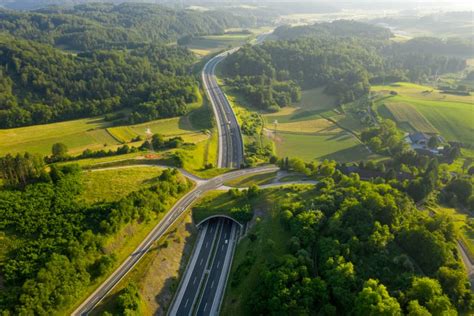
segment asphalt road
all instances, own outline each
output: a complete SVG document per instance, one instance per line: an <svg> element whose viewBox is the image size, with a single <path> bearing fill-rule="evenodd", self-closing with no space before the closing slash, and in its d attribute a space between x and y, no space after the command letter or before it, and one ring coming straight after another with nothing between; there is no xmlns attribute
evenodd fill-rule
<svg viewBox="0 0 474 316"><path fill-rule="evenodd" d="M221 186L223 182L237 178L246 175L261 173L265 171L269 172L278 170L278 168L273 166L265 166L249 169L245 169L233 171L199 183L196 187L181 198L170 210L129 257L98 287L72 314L75 315L87 315L114 287L137 263L151 247L154 241L160 238L188 207L200 197L205 192L216 189Z"/></svg>
<svg viewBox="0 0 474 316"><path fill-rule="evenodd" d="M199 289L202 282L202 279L210 258L212 247L218 231L219 223L219 219L211 219L208 223L204 238L199 253L195 254L197 257L196 262L190 276L179 305L176 311L176 315L189 315L192 311L192 309L196 300L196 293L199 293Z"/></svg>
<svg viewBox="0 0 474 316"><path fill-rule="evenodd" d="M212 308L220 303L219 297L224 293L219 293L218 288L219 283L227 276L223 274L223 271L226 266L225 259L228 254L229 247L231 246L230 237L232 230L232 226L236 224L231 220L227 219L223 219L223 224L221 233L217 244L215 253L210 270L196 313L197 316L209 315L213 315L215 310Z"/></svg>
<svg viewBox="0 0 474 316"><path fill-rule="evenodd" d="M204 67L202 73L202 78L205 90L212 105L218 126L219 140L218 168L240 168L244 161L243 156L243 143L239 125L235 115L229 102L217 83L215 76L215 67L229 54L237 49L232 49L216 56L209 60Z"/></svg>

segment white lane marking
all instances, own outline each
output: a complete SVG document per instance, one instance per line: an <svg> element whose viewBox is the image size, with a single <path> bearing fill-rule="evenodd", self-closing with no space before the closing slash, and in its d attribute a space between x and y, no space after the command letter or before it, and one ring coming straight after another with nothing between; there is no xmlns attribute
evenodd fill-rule
<svg viewBox="0 0 474 316"><path fill-rule="evenodd" d="M199 266L201 266L203 262L203 258L201 258Z"/></svg>
<svg viewBox="0 0 474 316"><path fill-rule="evenodd" d="M209 244L208 240L205 245L205 248L209 247L208 246L208 242Z"/></svg>
<svg viewBox="0 0 474 316"><path fill-rule="evenodd" d="M214 281L212 281L211 285L211 289L212 289L214 285Z"/></svg>
<svg viewBox="0 0 474 316"><path fill-rule="evenodd" d="M223 244L221 249L223 250L225 245L224 246Z"/></svg>
<svg viewBox="0 0 474 316"><path fill-rule="evenodd" d="M218 269L220 265L220 261L218 261L217 263L217 267Z"/></svg>
<svg viewBox="0 0 474 316"><path fill-rule="evenodd" d="M186 308L187 305L189 301L189 298L188 298L185 303L184 307Z"/></svg>
<svg viewBox="0 0 474 316"><path fill-rule="evenodd" d="M204 307L204 311L206 311L207 307L207 301Z"/></svg>
<svg viewBox="0 0 474 316"><path fill-rule="evenodd" d="M196 275L193 281L193 285L196 283L197 279Z"/></svg>

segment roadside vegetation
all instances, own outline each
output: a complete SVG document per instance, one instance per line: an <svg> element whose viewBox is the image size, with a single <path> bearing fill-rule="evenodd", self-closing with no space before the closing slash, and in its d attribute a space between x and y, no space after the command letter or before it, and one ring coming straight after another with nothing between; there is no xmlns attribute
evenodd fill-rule
<svg viewBox="0 0 474 316"><path fill-rule="evenodd" d="M108 272L117 267L135 248L180 196L190 189L191 184L176 171L168 170L161 171L155 183L129 192L115 193L116 199L92 203L96 196L79 198L83 189L81 171L76 165L54 166L46 169L39 156L25 155L14 163L7 158L1 158L2 171L8 170L9 177L3 172L3 177L6 181L0 192L0 229L9 246L2 251L1 273L3 288L0 295L1 309L12 314L69 313L71 308L106 278ZM97 178L98 182L108 181L103 178ZM90 202L84 203L84 199Z"/></svg>
<svg viewBox="0 0 474 316"><path fill-rule="evenodd" d="M92 312L91 315L103 315L104 313L119 314L125 314L127 309L131 309L135 312L141 315L146 315L165 314L170 305L173 295L178 286L180 279L183 274L192 251L196 236L196 229L192 222L192 218L189 212L179 219L160 240L156 241L152 248L133 269ZM132 288L135 292L134 303L134 308L127 308L123 303L123 299L124 293L128 293Z"/></svg>

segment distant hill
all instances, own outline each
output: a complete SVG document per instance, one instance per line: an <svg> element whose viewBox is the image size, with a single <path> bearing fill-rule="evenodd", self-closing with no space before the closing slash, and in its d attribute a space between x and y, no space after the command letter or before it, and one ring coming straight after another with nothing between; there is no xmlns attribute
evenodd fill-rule
<svg viewBox="0 0 474 316"><path fill-rule="evenodd" d="M172 42L183 36L193 35L222 34L226 28L256 26L264 22L251 15L239 15L224 11L212 11L200 12L188 10L177 10L163 6L151 4L136 4L126 3L117 5L101 3L85 4L70 7L50 7L28 12L23 12L8 10L0 10L0 31L5 31L15 36L50 44L68 49L81 51L95 49L104 49L128 47L157 41L164 42Z"/></svg>

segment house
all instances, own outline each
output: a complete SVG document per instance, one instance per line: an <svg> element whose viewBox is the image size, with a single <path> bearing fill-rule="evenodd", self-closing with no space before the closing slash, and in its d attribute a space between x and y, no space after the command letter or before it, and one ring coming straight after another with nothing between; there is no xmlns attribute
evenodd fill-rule
<svg viewBox="0 0 474 316"><path fill-rule="evenodd" d="M425 148L428 146L428 143L430 139L430 136L424 133L420 132L415 132L417 133L412 133L408 134L405 138L405 141L411 145L412 147Z"/></svg>
<svg viewBox="0 0 474 316"><path fill-rule="evenodd" d="M427 154L431 156L437 155L444 150L444 146L439 146L436 148L429 148L429 142L432 136L438 138L438 143L445 143L445 140L441 136L432 134L428 134L421 132L416 132L414 133L410 133L405 136L405 142L409 144L412 149L422 154Z"/></svg>

